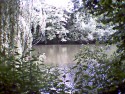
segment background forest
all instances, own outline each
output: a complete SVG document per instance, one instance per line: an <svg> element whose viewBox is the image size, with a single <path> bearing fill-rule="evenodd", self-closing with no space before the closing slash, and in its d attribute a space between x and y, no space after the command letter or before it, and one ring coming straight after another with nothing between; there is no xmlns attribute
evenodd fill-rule
<svg viewBox="0 0 125 94"><path fill-rule="evenodd" d="M111 26L102 24L100 21L100 17L94 17L87 12L82 3L82 1L78 0L71 0L73 1L69 2L69 8L72 4L72 7L68 9L63 8L59 7L60 8L50 5L49 5L43 2L42 5L46 15L45 17L46 23L45 31L40 37L40 34L38 39L38 36L34 37L34 42L32 43L36 43L37 40L39 44L68 44L66 43L70 44L74 43L79 44L85 44L89 43L92 44L96 42L96 40L99 40L102 44L102 41L107 41L109 35L116 31L114 31Z"/></svg>

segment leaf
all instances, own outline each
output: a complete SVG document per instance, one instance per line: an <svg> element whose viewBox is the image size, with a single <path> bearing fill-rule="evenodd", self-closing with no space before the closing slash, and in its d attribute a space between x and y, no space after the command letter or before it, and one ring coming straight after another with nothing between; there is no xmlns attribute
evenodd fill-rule
<svg viewBox="0 0 125 94"><path fill-rule="evenodd" d="M54 83L53 85L55 88L58 84L59 83Z"/></svg>
<svg viewBox="0 0 125 94"><path fill-rule="evenodd" d="M97 89L99 93L100 92L104 89L102 88L99 88Z"/></svg>
<svg viewBox="0 0 125 94"><path fill-rule="evenodd" d="M85 70L89 67L86 65L81 66L85 69L83 70Z"/></svg>
<svg viewBox="0 0 125 94"><path fill-rule="evenodd" d="M91 86L85 86L84 88L88 89L89 90L93 89L92 88Z"/></svg>
<svg viewBox="0 0 125 94"><path fill-rule="evenodd" d="M88 75L83 75L83 78L87 80L91 77Z"/></svg>
<svg viewBox="0 0 125 94"><path fill-rule="evenodd" d="M74 80L75 83L77 81L77 77L75 77Z"/></svg>
<svg viewBox="0 0 125 94"><path fill-rule="evenodd" d="M105 0L100 0L100 4L103 5L105 4Z"/></svg>
<svg viewBox="0 0 125 94"><path fill-rule="evenodd" d="M17 59L14 61L21 63L23 63L18 59Z"/></svg>
<svg viewBox="0 0 125 94"><path fill-rule="evenodd" d="M77 65L76 65L71 68L73 69L77 68Z"/></svg>

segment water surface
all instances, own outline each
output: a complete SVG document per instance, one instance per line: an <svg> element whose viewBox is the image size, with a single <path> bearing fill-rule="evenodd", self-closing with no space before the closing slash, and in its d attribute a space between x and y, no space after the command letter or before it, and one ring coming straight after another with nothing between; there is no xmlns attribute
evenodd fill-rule
<svg viewBox="0 0 125 94"><path fill-rule="evenodd" d="M74 63L75 56L80 50L84 45L38 45L34 46L34 47L36 51L35 50L36 55L37 53L41 54L45 53L46 57L46 59L44 63L49 64L53 64L62 66L67 65L65 66L69 65L73 65L71 64ZM112 44L111 48L106 51L107 54L110 55L114 52L115 49L116 51L116 47L113 45ZM92 48L96 45L89 45L90 48ZM104 47L104 45L97 45L100 47Z"/></svg>
<svg viewBox="0 0 125 94"><path fill-rule="evenodd" d="M46 59L44 63L51 64L60 65L64 65L62 66L67 65L68 65L74 62L74 58L75 56L79 51L82 47L82 45L38 45L34 46L34 47L36 51L35 53L39 53L40 54L45 53L46 57Z"/></svg>

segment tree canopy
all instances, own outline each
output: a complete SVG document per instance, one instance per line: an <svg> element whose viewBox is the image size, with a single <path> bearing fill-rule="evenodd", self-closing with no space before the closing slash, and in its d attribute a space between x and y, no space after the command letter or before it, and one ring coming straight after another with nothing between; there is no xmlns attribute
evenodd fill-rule
<svg viewBox="0 0 125 94"><path fill-rule="evenodd" d="M118 31L112 35L113 40L116 44L117 43L118 48L121 48L117 50L119 51L117 52L120 52L124 50L125 50L124 47L125 49L125 31L124 33L125 25L125 11L124 7L125 5L125 1L123 0L83 0L84 7L88 10L88 12L96 16L99 16L102 23L103 22L105 24L111 25L114 27L112 28Z"/></svg>
<svg viewBox="0 0 125 94"><path fill-rule="evenodd" d="M84 7L88 13L92 14L97 17L98 15L100 21L105 24L113 27L114 31L115 30L117 31L115 33L111 35L111 38L116 45L117 47L117 51L110 56L112 57L107 57L107 55L103 54L101 50L98 51L94 50L90 51L92 50L88 48L87 49L84 47L80 54L76 58L78 62L74 68L80 68L76 74L75 73L76 79L73 81L77 83L76 86L77 89L81 89L81 92L85 92L87 88L87 91L88 92L92 92L88 90L98 90L99 94L114 94L119 93L123 94L125 91L124 82L125 84L125 76L124 72L125 68L124 66L125 62L125 35L124 31L125 15L124 9L125 1L123 0L83 0ZM92 63L93 65L96 60L96 64L91 66ZM77 81L78 76L80 76L80 80L78 79ZM93 51L95 51L93 55L92 56ZM87 65L83 65L86 63L87 61ZM99 54L99 56L95 56L98 54ZM109 42L111 42L112 43L110 39ZM85 86L83 86L84 84L85 82ZM80 83L82 83L83 84L78 84ZM102 59L101 57L102 54ZM83 76L82 74L83 72ZM87 85L86 83L87 81Z"/></svg>

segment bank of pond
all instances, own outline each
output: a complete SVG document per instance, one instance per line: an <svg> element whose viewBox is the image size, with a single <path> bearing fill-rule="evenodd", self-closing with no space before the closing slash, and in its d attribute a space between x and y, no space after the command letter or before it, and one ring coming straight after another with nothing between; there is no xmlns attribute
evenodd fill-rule
<svg viewBox="0 0 125 94"><path fill-rule="evenodd" d="M40 38L36 39L38 38L34 38L33 43L35 45L54 45L58 44L61 45L65 44L69 45L73 45L88 44L94 44L98 43L101 44L105 44L109 42L108 39L109 41L110 37L103 36L102 38L98 38L88 39L90 38L80 39L79 38L77 39L64 38L60 39L62 38L56 38L58 37L51 39L42 38L44 39ZM110 41L111 43L111 40Z"/></svg>
<svg viewBox="0 0 125 94"><path fill-rule="evenodd" d="M15 56L10 56L8 53L7 56L3 56L2 51L0 54L1 59L0 60L0 94L120 94L124 94L125 92L124 80L125 76L124 77L125 73L124 65L119 65L118 62L120 62L119 58L119 54L115 53L116 49L115 45L108 46L102 45L38 45L34 46L35 51L31 57L29 57L28 53L24 56L20 58L15 58ZM18 56L18 52L14 54Z"/></svg>

